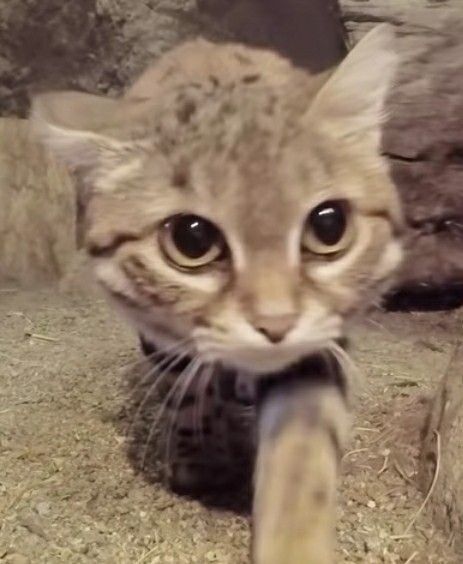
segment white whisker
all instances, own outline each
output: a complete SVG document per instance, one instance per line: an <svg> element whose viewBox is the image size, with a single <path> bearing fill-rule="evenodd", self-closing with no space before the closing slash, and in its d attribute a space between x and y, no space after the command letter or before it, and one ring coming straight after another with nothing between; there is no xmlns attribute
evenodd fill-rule
<svg viewBox="0 0 463 564"><path fill-rule="evenodd" d="M328 345L328 352L332 353L340 365L346 378L346 386L349 394L352 389L357 390L361 388L364 381L363 375L358 367L348 353L337 343L331 340Z"/></svg>
<svg viewBox="0 0 463 564"><path fill-rule="evenodd" d="M380 329L385 332L390 336L392 336L394 335L392 331L391 331L381 323L378 321L371 318L367 318L366 321L372 325Z"/></svg>
<svg viewBox="0 0 463 564"><path fill-rule="evenodd" d="M137 409L129 429L129 435L138 420L144 408L149 400L161 384L169 374L170 370L187 356L189 351L184 351L183 353L164 359L160 362L144 377L142 382L137 386L137 390L144 385L153 374L161 368L163 368L162 372L156 376L156 380L150 387Z"/></svg>
<svg viewBox="0 0 463 564"><path fill-rule="evenodd" d="M164 350L155 355L161 359L153 365L152 362L155 357L154 356L150 357L150 362L151 366L147 373L146 373L132 390L132 395L139 389L143 387L149 380L160 368L165 366L172 359L178 357L178 352L183 352L183 357L190 352L189 349L182 351L188 343L188 339L184 339L175 345Z"/></svg>
<svg viewBox="0 0 463 564"><path fill-rule="evenodd" d="M201 373L200 381L198 383L198 387L196 396L194 424L195 432L199 438L201 444L204 444L204 435L202 431L203 426L202 426L201 422L205 414L205 408L206 392L214 374L215 364L208 364L205 371Z"/></svg>
<svg viewBox="0 0 463 564"><path fill-rule="evenodd" d="M171 443L174 424L182 402L192 383L202 366L202 362L197 358L190 363L190 370L182 379L181 386L176 403L171 414L167 432L166 445L166 459L168 463L170 461Z"/></svg>
<svg viewBox="0 0 463 564"><path fill-rule="evenodd" d="M178 376L174 383L169 390L169 391L164 399L162 404L156 417L151 424L148 436L145 445L143 452L142 459L142 468L146 467L145 466L146 460L148 452L152 439L160 421L161 421L167 405L174 394L179 385L181 384L185 374L188 373L190 368L194 361L193 358L184 369Z"/></svg>
<svg viewBox="0 0 463 564"><path fill-rule="evenodd" d="M156 358L161 357L172 354L173 351L186 345L192 338L185 338L166 348L159 348L152 353L148 354L149 355L143 354L143 357L135 361L121 367L120 369L123 376L131 370L147 364L151 365Z"/></svg>

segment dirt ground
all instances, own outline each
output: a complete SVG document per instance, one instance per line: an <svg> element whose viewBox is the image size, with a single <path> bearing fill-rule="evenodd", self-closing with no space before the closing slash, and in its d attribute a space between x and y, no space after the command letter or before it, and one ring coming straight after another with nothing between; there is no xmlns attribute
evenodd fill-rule
<svg viewBox="0 0 463 564"><path fill-rule="evenodd" d="M135 467L127 453L126 442L128 388L123 383L140 356L134 335L114 317L100 296L75 294L61 295L54 291L26 292L4 287L0 294L0 563L118 563L122 564L205 563L238 564L248 562L249 516L232 508L237 505L231 492L228 509L176 496ZM351 448L344 457L339 526L339 562L436 563L462 562L447 539L433 528L426 510L418 513L424 497L415 486L419 437L427 399L445 370L456 339L461 333L462 311L440 314L376 314L355 331L355 357L366 381L360 395Z"/></svg>

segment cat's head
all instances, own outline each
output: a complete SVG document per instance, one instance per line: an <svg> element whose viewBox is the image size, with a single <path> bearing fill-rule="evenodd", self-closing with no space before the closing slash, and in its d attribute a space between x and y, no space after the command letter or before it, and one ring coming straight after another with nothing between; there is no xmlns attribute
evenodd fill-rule
<svg viewBox="0 0 463 564"><path fill-rule="evenodd" d="M116 100L79 93L49 93L36 97L31 115L37 131L55 154L67 163L76 176L80 204L84 210L85 245L94 262L97 280L142 333L161 344L184 339L205 359L217 359L257 374L279 369L343 336L345 322L376 297L401 260L399 202L380 151L380 134L385 98L396 68L390 28L382 26L369 33L326 80L307 75L271 53L233 45L219 46L196 41L176 50L153 68L126 97Z"/></svg>

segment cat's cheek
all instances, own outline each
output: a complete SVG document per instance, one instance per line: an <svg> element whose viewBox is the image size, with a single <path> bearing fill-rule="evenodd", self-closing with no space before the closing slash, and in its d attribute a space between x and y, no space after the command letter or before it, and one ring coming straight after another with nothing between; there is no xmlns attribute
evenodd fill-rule
<svg viewBox="0 0 463 564"><path fill-rule="evenodd" d="M114 297L126 298L127 301L135 303L139 303L139 297L135 289L121 270L113 261L105 259L95 259L93 262L93 268L94 276L97 282L102 289Z"/></svg>
<svg viewBox="0 0 463 564"><path fill-rule="evenodd" d="M353 308L369 299L375 299L381 292L381 284L390 277L402 260L402 249L399 240L393 238L390 224L380 217L365 217L358 225L356 243L345 255L331 262L312 265L308 264L306 268L307 279L316 285L320 294L333 309L345 315Z"/></svg>
<svg viewBox="0 0 463 564"><path fill-rule="evenodd" d="M404 254L403 247L400 241L396 240L393 240L388 243L378 264L373 274L373 278L379 281L387 278L397 270L403 260Z"/></svg>
<svg viewBox="0 0 463 564"><path fill-rule="evenodd" d="M94 274L108 301L113 307L116 312L138 332L143 334L147 339L162 346L174 343L180 339L189 337L193 329L193 324L190 316L179 316L165 308L158 308L147 298L140 294L114 262L106 260L98 260L94 266Z"/></svg>

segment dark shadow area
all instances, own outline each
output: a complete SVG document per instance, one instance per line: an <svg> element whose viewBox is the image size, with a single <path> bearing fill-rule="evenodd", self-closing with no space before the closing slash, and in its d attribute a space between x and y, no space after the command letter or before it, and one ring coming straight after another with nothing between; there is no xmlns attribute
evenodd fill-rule
<svg viewBox="0 0 463 564"><path fill-rule="evenodd" d="M114 422L118 430L126 439L126 447L128 458L133 468L149 483L163 484L165 488L180 496L196 500L210 508L232 511L241 515L249 515L251 508L252 484L252 472L253 462L248 456L247 463L243 464L243 452L237 453L237 464L224 484L210 482L190 490L179 487L167 478L166 432L170 426L166 411L173 405L169 393L175 384L178 374L163 374L163 370L153 370L154 363L150 360L157 351L148 343L141 339L140 346L144 356L136 366L126 372L122 383L126 401L115 418ZM206 443L201 462L214 473L214 458ZM190 360L180 361L186 367Z"/></svg>
<svg viewBox="0 0 463 564"><path fill-rule="evenodd" d="M341 17L338 0L197 0L199 13L207 14L230 32L234 39L255 46L272 48L287 57L295 64L315 72L321 72L339 63L347 52L347 37Z"/></svg>
<svg viewBox="0 0 463 564"><path fill-rule="evenodd" d="M423 283L409 286L405 286L387 296L384 302L385 309L391 311L402 311L406 312L415 311L443 311L455 309L463 305L463 282L457 282L437 286L431 284Z"/></svg>
<svg viewBox="0 0 463 564"><path fill-rule="evenodd" d="M200 455L205 475L211 469L211 480L206 479L199 487L188 490L167 479L167 448L170 422L166 417L168 409L172 407L176 383L190 364L190 359L181 359L168 374L156 366L169 358L160 354L153 345L141 338L140 345L144 358L126 373L123 384L127 400L116 419L119 432L126 437L128 458L134 469L150 483L163 483L166 488L177 494L195 499L209 507L234 511L239 514L249 514L251 506L254 449L252 445L252 432L246 429L237 434L230 420L230 413L235 409L235 422L241 415L239 405L251 408L254 414L250 422L254 429L256 414L269 394L280 393L303 386L323 383L337 387L344 393L345 380L341 366L336 358L328 354L315 355L305 358L277 374L271 374L261 379L257 391L257 397L251 402L237 398L236 374L232 371L223 369L215 375L220 395L220 400L226 406L220 417L225 423L229 451L231 455L226 468L218 466L214 457L217 453L213 438L211 447L206 436ZM186 399L191 404L194 392L192 388L187 390L177 407L180 411ZM226 480L219 480L215 483L216 473L223 470ZM190 430L186 437L190 442L193 436ZM348 345L343 341L338 344L343 348ZM249 444L243 444L247 436Z"/></svg>

